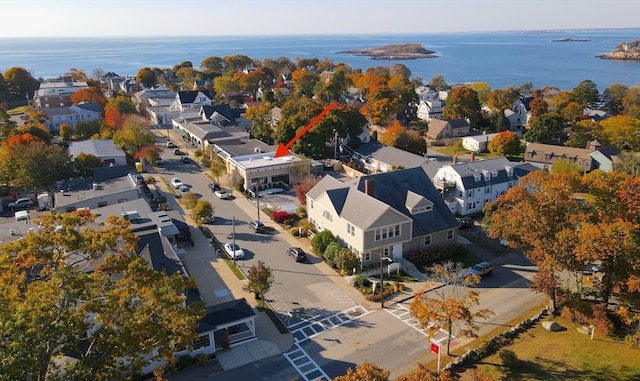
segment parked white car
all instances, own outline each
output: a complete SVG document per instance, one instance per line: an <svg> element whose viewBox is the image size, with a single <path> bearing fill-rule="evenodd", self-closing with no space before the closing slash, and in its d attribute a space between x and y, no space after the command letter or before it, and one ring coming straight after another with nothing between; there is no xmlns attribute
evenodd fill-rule
<svg viewBox="0 0 640 381"><path fill-rule="evenodd" d="M180 179L176 177L173 177L170 182L174 189L179 189L184 185Z"/></svg>
<svg viewBox="0 0 640 381"><path fill-rule="evenodd" d="M244 252L238 245L231 242L229 242L224 244L224 249L227 254L233 259L233 258L238 259L242 259L244 256Z"/></svg>
<svg viewBox="0 0 640 381"><path fill-rule="evenodd" d="M224 190L221 189L217 190L214 193L216 196L217 197L221 199L227 199L230 197L228 193Z"/></svg>

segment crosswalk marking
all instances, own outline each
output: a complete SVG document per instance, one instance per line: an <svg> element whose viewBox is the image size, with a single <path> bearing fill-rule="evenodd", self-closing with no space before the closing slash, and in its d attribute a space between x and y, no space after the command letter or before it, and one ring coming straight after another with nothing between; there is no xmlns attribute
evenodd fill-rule
<svg viewBox="0 0 640 381"><path fill-rule="evenodd" d="M307 353L301 346L302 343L322 333L335 328L373 312L367 310L361 306L356 306L351 308L326 317L315 316L302 322L294 324L290 328L297 327L291 330L294 339L294 349L282 354L287 360L292 365L305 381L309 381L321 379L330 380L330 378L322 369Z"/></svg>

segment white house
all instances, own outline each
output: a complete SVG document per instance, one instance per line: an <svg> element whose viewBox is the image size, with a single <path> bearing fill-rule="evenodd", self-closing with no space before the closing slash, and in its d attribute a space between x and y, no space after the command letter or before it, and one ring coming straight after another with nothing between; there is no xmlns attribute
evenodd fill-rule
<svg viewBox="0 0 640 381"><path fill-rule="evenodd" d="M468 150L473 152L480 153L488 151L488 146L492 139L496 137L500 133L490 133L492 134L487 134L463 137L462 140L463 147Z"/></svg>
<svg viewBox="0 0 640 381"><path fill-rule="evenodd" d="M102 107L97 103L90 102L90 103L83 102L69 107L44 108L38 109L47 115L49 119L45 122L45 126L51 131L59 131L62 124L66 124L72 127L81 122L102 120Z"/></svg>
<svg viewBox="0 0 640 381"><path fill-rule="evenodd" d="M511 162L504 157L495 158L443 166L439 168L433 179L433 184L439 189L452 213L463 216L476 214L481 212L486 204L495 200L509 189L518 185L520 179L537 168L527 163L517 163Z"/></svg>
<svg viewBox="0 0 640 381"><path fill-rule="evenodd" d="M432 119L442 119L442 115L444 108L444 104L441 100L437 99L433 99L429 100L421 100L418 106L417 111L417 118L423 120L428 121Z"/></svg>

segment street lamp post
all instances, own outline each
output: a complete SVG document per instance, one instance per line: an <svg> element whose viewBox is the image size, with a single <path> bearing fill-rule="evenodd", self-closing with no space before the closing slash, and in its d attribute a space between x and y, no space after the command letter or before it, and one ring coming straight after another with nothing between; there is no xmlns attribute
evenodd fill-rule
<svg viewBox="0 0 640 381"><path fill-rule="evenodd" d="M385 257L381 254L380 261L380 278L381 298L381 308L384 308L384 294L383 265L383 260L385 260L391 263L393 262L391 258Z"/></svg>

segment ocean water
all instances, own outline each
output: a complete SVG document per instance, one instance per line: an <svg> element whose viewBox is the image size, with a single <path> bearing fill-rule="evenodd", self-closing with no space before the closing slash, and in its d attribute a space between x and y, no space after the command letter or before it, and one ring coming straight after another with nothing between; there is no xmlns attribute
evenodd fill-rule
<svg viewBox="0 0 640 381"><path fill-rule="evenodd" d="M55 78L72 68L84 70L90 76L95 69L114 72L122 76L133 76L142 67L171 67L184 61L191 61L196 68L204 58L239 54L258 59L287 57L295 62L295 58L330 58L335 63L345 63L364 70L377 66L390 66L400 62L411 70L412 77L419 77L426 83L435 75L443 75L447 83L488 82L492 89L532 82L535 89L551 85L568 91L585 79L593 80L601 91L615 82L629 86L640 82L640 61L623 61L599 59L594 56L611 51L621 42L640 39L640 29L612 29L608 30L568 30L560 31L390 35L212 37L94 38L0 38L0 72L15 66L26 68L35 78ZM436 52L437 58L381 61L337 52L400 43L419 43ZM555 42L551 41L560 38L585 39L589 41Z"/></svg>

